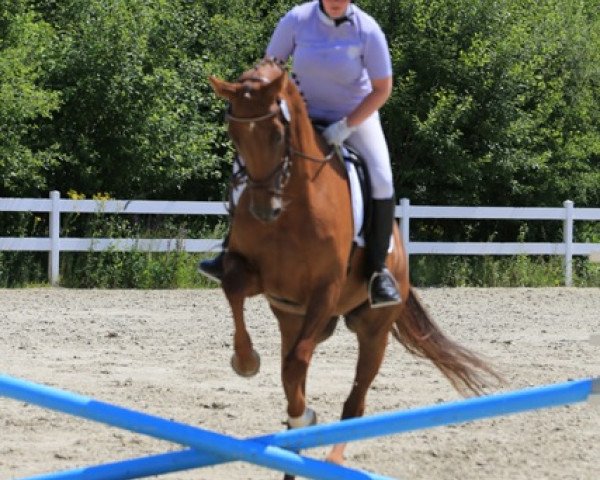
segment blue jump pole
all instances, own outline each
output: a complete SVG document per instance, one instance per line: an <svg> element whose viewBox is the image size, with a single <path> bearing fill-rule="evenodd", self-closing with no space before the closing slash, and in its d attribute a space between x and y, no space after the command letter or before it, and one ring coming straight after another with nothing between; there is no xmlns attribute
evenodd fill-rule
<svg viewBox="0 0 600 480"><path fill-rule="evenodd" d="M298 449L351 441L384 435L465 422L486 418L586 401L591 395L600 395L600 379L585 379L558 384L475 398L397 412L388 413L288 431L252 438L248 441L286 448ZM231 459L224 459L209 453L202 453L192 449L91 467L83 469L35 477L37 479L124 479L134 478L217 464ZM0 393L10 396L4 389L4 377L0 376ZM107 476L108 470L119 476ZM97 470L103 475L94 476Z"/></svg>
<svg viewBox="0 0 600 480"><path fill-rule="evenodd" d="M435 427L542 408L546 408L584 401L591 395L600 394L600 381L587 379L493 395L409 410L376 415L333 423L280 432L275 434L251 438L250 440L294 449L307 448L374 437L382 435ZM90 467L58 473L53 476L33 477L27 480L71 480L96 479L117 480L135 478L218 464L221 460L208 454L189 449L178 452L174 452Z"/></svg>
<svg viewBox="0 0 600 480"><path fill-rule="evenodd" d="M189 446L208 453L219 463L232 460L240 460L296 475L319 480L391 480L390 478L351 469L334 464L304 457L279 447L250 440L243 440L155 416L142 413L69 392L2 375L0 375L0 394L19 400L76 416L82 417L157 438Z"/></svg>

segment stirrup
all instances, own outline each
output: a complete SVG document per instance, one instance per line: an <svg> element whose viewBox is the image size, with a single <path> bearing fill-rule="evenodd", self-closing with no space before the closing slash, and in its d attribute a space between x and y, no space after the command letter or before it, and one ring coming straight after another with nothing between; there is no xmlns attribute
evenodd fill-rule
<svg viewBox="0 0 600 480"><path fill-rule="evenodd" d="M223 259L225 252L221 251L215 258L211 259L206 259L199 262L198 267L199 272L217 283L221 283L224 274Z"/></svg>
<svg viewBox="0 0 600 480"><path fill-rule="evenodd" d="M398 284L393 276L387 268L384 268L373 273L369 281L368 288L368 297L371 308L380 308L400 304L402 301L399 291Z"/></svg>

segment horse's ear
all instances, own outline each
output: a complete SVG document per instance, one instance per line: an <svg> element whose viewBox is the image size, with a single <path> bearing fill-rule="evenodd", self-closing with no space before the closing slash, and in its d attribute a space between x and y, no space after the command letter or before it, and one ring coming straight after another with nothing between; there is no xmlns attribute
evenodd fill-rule
<svg viewBox="0 0 600 480"><path fill-rule="evenodd" d="M287 79L288 75L285 71L280 74L280 76L271 81L265 89L268 95L275 97L279 96L280 92L282 92L286 86Z"/></svg>
<svg viewBox="0 0 600 480"><path fill-rule="evenodd" d="M214 76L210 76L209 81L215 93L220 97L230 100L235 96L239 88L239 84L230 83L220 79Z"/></svg>

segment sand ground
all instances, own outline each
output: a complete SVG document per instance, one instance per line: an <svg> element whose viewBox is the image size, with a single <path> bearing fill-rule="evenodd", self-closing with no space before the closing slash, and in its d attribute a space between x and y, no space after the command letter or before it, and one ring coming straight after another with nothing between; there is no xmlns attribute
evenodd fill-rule
<svg viewBox="0 0 600 480"><path fill-rule="evenodd" d="M237 377L229 367L232 328L228 307L220 290L122 291L47 289L0 290L0 373L20 377L239 437L262 434L284 429L285 403L279 377L279 339L275 320L261 298L251 299L246 306L248 325L263 362L259 375L248 380ZM581 404L352 443L347 452L347 465L402 479L597 479L600 454L600 407ZM508 381L507 390L600 375L600 347L589 344L589 335L600 334L600 289L547 289L423 289L418 291L431 313L447 334L486 356ZM0 397L0 480L178 449L174 445ZM399 344L391 340L384 364L368 396L369 414L459 399L448 383L428 362L409 355ZM319 347L309 371L308 398L322 423L336 421L351 384L356 358L356 339L341 322L334 336ZM281 479L280 473L238 462L209 468L170 474L160 478L173 479ZM305 455L324 458L325 447L304 451Z"/></svg>

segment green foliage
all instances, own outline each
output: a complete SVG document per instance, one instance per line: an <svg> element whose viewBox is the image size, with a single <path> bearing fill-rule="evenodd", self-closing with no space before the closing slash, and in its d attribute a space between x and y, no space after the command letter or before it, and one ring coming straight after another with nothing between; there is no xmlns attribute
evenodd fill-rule
<svg viewBox="0 0 600 480"><path fill-rule="evenodd" d="M160 1L4 0L0 69L2 137L3 178L10 191L37 191L46 197L46 189L77 190L90 195L100 190L124 198L220 199L230 170L231 149L222 124L222 102L214 97L207 80L211 73L232 79L262 56L271 33L281 15L298 2L255 0ZM393 95L382 113L394 163L397 193L423 204L557 205L568 198L583 206L600 203L600 116L599 109L600 11L596 2L561 0L391 0L385 1L363 0L359 5L374 16L386 31L392 54L395 78Z"/></svg>
<svg viewBox="0 0 600 480"><path fill-rule="evenodd" d="M580 204L598 204L598 165L600 157L598 102L599 9L589 2L560 0L530 1L411 0L373 5L387 30L392 52L396 79L393 97L385 111L386 125L400 185L400 195L410 197L415 203L509 205L556 205L569 198Z"/></svg>
<svg viewBox="0 0 600 480"><path fill-rule="evenodd" d="M34 283L46 282L47 278L47 271L43 267L47 262L47 254L34 252L0 251L0 288L13 287L22 287ZM12 237L23 237L48 236L48 230L39 217L28 212L9 214L4 213L0 217L0 227L2 227L3 236Z"/></svg>
<svg viewBox="0 0 600 480"><path fill-rule="evenodd" d="M33 284L42 284L47 282L47 272L43 271L42 266L47 255L42 255L29 252L12 252L0 251L0 288L16 288L26 287Z"/></svg>
<svg viewBox="0 0 600 480"><path fill-rule="evenodd" d="M180 249L170 252L160 253L143 251L135 248L131 251L119 251L113 250L98 252L74 253L63 254L61 264L61 285L74 288L188 288L205 286L210 283L197 272L198 255L188 253ZM145 223L115 215L99 213L92 215L92 220L86 223L82 230L78 225L80 219L78 215L72 215L63 227L64 233L80 231L85 238L118 238L131 239L154 238L167 238L182 239L197 236L213 236L217 239L224 227L218 225L215 232L210 232L205 228L197 232L190 231L184 223L171 222L167 219L160 222L159 226L152 227Z"/></svg>
<svg viewBox="0 0 600 480"><path fill-rule="evenodd" d="M195 32L189 31L183 8L179 3L146 1L110 2L72 0L61 3L56 18L56 27L61 33L61 42L50 80L63 92L64 104L51 123L45 126L49 136L57 138L72 160L54 172L55 188L65 190L72 188L87 194L102 191L123 198L199 198L198 186L207 187L203 198L220 197L220 191L211 187L221 178L220 162L226 148L219 110L214 104L207 77L214 70L206 55L191 55L187 52L195 41Z"/></svg>
<svg viewBox="0 0 600 480"><path fill-rule="evenodd" d="M35 146L39 133L35 124L36 119L47 118L58 108L60 96L58 92L43 88L39 84L44 77L47 64L47 58L54 42L54 35L51 27L25 8L23 1L1 1L0 16L0 179L0 196L22 196L33 195L47 187L47 176L56 158L57 152L52 141L45 149L40 149Z"/></svg>
<svg viewBox="0 0 600 480"><path fill-rule="evenodd" d="M418 286L481 287L551 287L564 285L564 275L561 257L550 257L552 258L520 256L503 257L437 256L433 257L417 256L411 258L411 281ZM598 278L587 273L587 266L583 264L578 264L574 278L574 283L583 286L600 286Z"/></svg>
<svg viewBox="0 0 600 480"><path fill-rule="evenodd" d="M275 22L296 2L256 0L159 1L3 0L0 28L0 127L0 156L5 192L46 194L48 188L94 193L101 190L122 198L221 198L232 152L222 127L221 104L212 93L206 78L212 74L233 78L262 56ZM600 140L599 123L600 13L596 2L561 0L451 0L364 0L359 5L378 19L388 36L395 71L394 95L384 110L384 120L397 175L396 186L399 195L411 198L414 203L475 204L556 205L568 198L583 206L600 202Z"/></svg>
<svg viewBox="0 0 600 480"><path fill-rule="evenodd" d="M66 255L61 285L72 288L128 288L151 289L196 288L207 286L209 282L196 271L198 257L182 251L163 253L153 253L134 250L130 252L99 252L76 256L71 254Z"/></svg>

